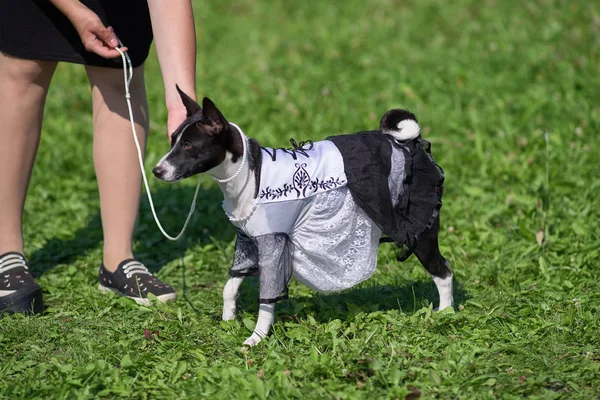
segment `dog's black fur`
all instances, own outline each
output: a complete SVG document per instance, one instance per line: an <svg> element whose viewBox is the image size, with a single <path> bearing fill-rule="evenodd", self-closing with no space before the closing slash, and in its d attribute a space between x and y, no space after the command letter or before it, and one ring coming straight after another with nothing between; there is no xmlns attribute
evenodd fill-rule
<svg viewBox="0 0 600 400"><path fill-rule="evenodd" d="M389 131L395 130L398 123L404 120L414 120L415 122L419 122L414 114L407 110L399 109L392 109L384 114L380 122L380 130L384 132Z"/></svg>
<svg viewBox="0 0 600 400"><path fill-rule="evenodd" d="M227 153L232 153L232 162L239 162L243 152L243 147L241 138L234 127L230 125L222 114L211 100L204 97L202 107L177 87L187 111L187 117L171 136L172 157L177 160L177 168L176 180L181 180L194 175L208 171L223 162ZM254 139L248 137L248 163L250 170L254 172L258 188L262 158L261 145ZM152 169L155 176L161 179L164 173L159 166Z"/></svg>

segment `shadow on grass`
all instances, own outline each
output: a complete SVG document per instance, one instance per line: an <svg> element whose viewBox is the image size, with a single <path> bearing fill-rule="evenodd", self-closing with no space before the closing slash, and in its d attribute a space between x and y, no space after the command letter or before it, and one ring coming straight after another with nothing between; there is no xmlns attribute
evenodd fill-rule
<svg viewBox="0 0 600 400"><path fill-rule="evenodd" d="M159 230L153 218L145 193L142 196L140 211L134 234L134 253L152 272L156 272L165 264L184 255L185 251L192 246L205 244L215 241L232 241L235 236L234 230L221 209L222 194L218 188L213 187L206 189L201 189L198 196L196 211L192 217L185 233L178 241L171 241L165 238ZM54 238L47 241L44 246L30 255L29 260L36 274L40 275L60 264L69 264L93 250L98 250L101 258L103 235L99 210L85 227L74 232L71 239ZM155 188L152 194L158 216L166 231L174 237L182 227L189 210L195 188L186 186L172 186ZM101 260L97 259L98 268Z"/></svg>
<svg viewBox="0 0 600 400"><path fill-rule="evenodd" d="M400 309L408 315L433 302L436 307L439 301L436 287L429 278L417 281L397 282L393 285L375 285L367 281L358 287L343 292L325 295L314 292L313 296L293 297L277 305L277 313L283 318L304 318L310 313L318 322L326 322L333 319L344 319L359 312L370 312ZM217 187L200 190L196 210L183 237L177 241L166 240L158 229L154 220L145 193L142 198L139 217L134 234L135 242L134 254L155 273L164 265L183 256L188 248L215 242L229 242L235 239L235 231L221 209L222 194ZM102 229L99 210L84 228L75 231L70 239L51 239L29 257L36 274L42 274L60 264L71 264L92 250L102 253ZM195 188L188 186L166 186L155 189L152 193L158 215L168 233L173 235L179 232L187 215ZM248 276L240 289L238 309L257 314L258 279ZM454 285L454 298L456 306L470 297L455 278ZM183 298L196 312L192 302L187 299L186 268L182 268ZM397 268L403 268L399 262Z"/></svg>
<svg viewBox="0 0 600 400"><path fill-rule="evenodd" d="M335 319L345 320L360 312L368 313L377 311L400 310L409 315L432 303L436 308L439 304L438 290L432 280L427 279L416 281L397 282L393 285L385 285L369 284L368 280L359 286L339 293L321 294L314 292L312 296L290 297L290 299L279 303L276 309L280 318L303 319L309 314L313 316L317 322L323 323ZM258 292L258 280L253 277L248 277L240 288L240 295L238 299L238 310L243 310L253 314L258 312L257 296ZM455 277L453 290L455 307L469 299L470 296L461 283Z"/></svg>

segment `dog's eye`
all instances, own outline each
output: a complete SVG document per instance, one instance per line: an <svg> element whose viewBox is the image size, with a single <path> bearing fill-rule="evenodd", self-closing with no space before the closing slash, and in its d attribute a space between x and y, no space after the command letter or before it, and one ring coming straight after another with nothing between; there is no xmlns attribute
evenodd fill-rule
<svg viewBox="0 0 600 400"><path fill-rule="evenodd" d="M182 148L185 150L190 150L192 147L191 143L187 142L183 142L182 144Z"/></svg>

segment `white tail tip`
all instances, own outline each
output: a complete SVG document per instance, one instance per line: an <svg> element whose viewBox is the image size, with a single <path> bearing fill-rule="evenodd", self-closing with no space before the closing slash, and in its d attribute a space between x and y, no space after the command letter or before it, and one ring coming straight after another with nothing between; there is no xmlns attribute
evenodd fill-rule
<svg viewBox="0 0 600 400"><path fill-rule="evenodd" d="M414 114L406 110L400 109L394 109L385 113L380 122L380 129L383 133L388 135L399 141L411 140L417 138L420 134L420 127Z"/></svg>
<svg viewBox="0 0 600 400"><path fill-rule="evenodd" d="M416 138L420 135L420 128L419 124L415 121L411 119L400 121L397 125L397 130L391 130L388 132L384 132L390 135L396 139L401 141L408 140Z"/></svg>

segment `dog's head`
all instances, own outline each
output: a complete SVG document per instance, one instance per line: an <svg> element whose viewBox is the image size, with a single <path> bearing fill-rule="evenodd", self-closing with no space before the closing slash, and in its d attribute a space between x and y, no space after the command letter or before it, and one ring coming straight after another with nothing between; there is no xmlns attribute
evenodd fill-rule
<svg viewBox="0 0 600 400"><path fill-rule="evenodd" d="M171 149L159 162L152 172L158 178L164 181L171 182L178 181L196 174L208 171L222 163L227 158L227 153L231 153L233 162L242 155L241 147L234 138L235 128L229 124L223 115L211 100L205 97L202 103L202 107L177 87L183 103L187 111L187 118L175 131L171 137Z"/></svg>

